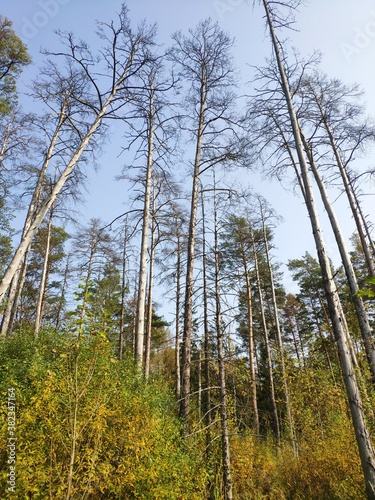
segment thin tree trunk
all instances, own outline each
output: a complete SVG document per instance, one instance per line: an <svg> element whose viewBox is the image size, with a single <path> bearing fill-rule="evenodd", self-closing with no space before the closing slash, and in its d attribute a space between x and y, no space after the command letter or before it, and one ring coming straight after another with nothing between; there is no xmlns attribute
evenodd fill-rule
<svg viewBox="0 0 375 500"><path fill-rule="evenodd" d="M257 253L253 232L251 228L251 235L253 248L257 287L259 299L259 303L262 325L263 334L266 353L266 358L269 378L270 390L270 395L273 415L275 435L278 443L280 442L280 427L276 399L271 352L269 341L269 335L267 323L265 315L263 296L261 285Z"/></svg>
<svg viewBox="0 0 375 500"><path fill-rule="evenodd" d="M182 369L181 384L180 415L184 422L186 435L190 434L190 384L191 362L191 340L193 324L193 305L194 283L195 245L197 216L199 196L199 181L201 153L204 129L204 118L206 102L204 83L201 86L199 120L196 141L192 190L187 250L187 265L184 310L184 324L182 348ZM204 81L204 69L202 66L202 82Z"/></svg>
<svg viewBox="0 0 375 500"><path fill-rule="evenodd" d="M176 250L177 254L176 273L176 290L175 313L175 361L176 377L175 386L176 400L179 401L181 394L181 382L180 349L180 319L181 297L181 250L181 242L180 235L178 232L177 237L177 246Z"/></svg>
<svg viewBox="0 0 375 500"><path fill-rule="evenodd" d="M208 312L208 293L207 270L207 258L206 225L205 209L203 189L201 191L202 219L202 264L203 286L203 319L204 341L204 376L205 381L204 390L204 409L206 433L206 457L208 461L211 454L211 426L212 422L211 403L210 357L210 338Z"/></svg>
<svg viewBox="0 0 375 500"><path fill-rule="evenodd" d="M119 358L120 362L123 358L124 328L125 330L125 317L126 305L125 301L126 293L126 286L127 260L127 242L128 238L127 231L127 218L125 219L124 234L124 238L122 260L122 265L121 288L121 306L119 332L119 343L118 348Z"/></svg>
<svg viewBox="0 0 375 500"><path fill-rule="evenodd" d="M241 243L241 247L242 259L244 270L246 285L247 312L248 318L248 328L249 350L249 364L251 389L252 406L256 437L259 437L260 433L259 415L258 410L257 397L256 374L255 366L254 343L253 314L253 305L251 285L250 275L242 242Z"/></svg>
<svg viewBox="0 0 375 500"><path fill-rule="evenodd" d="M353 265L343 237L339 225L338 221L331 203L330 202L324 183L321 178L311 150L302 133L301 136L315 180L319 189L324 206L327 212L338 247L348 283L358 322L365 348L367 358L371 374L372 382L375 383L375 348L372 336L372 331L369 323L368 316L362 298L358 295L359 289Z"/></svg>
<svg viewBox="0 0 375 500"><path fill-rule="evenodd" d="M22 294L23 289L26 278L27 269L28 267L28 262L31 248L31 244L27 250L24 256L21 268L17 277L16 282L16 286L14 290L15 294L12 302L11 303L10 312L10 316L8 320L7 332L10 333L13 331L14 323L16 319L17 313L19 308L20 298Z"/></svg>
<svg viewBox="0 0 375 500"><path fill-rule="evenodd" d="M215 251L215 301L216 309L215 313L217 338L218 364L219 370L220 400L221 429L222 445L223 474L224 492L224 500L233 500L233 484L231 472L231 465L229 439L227 403L227 397L225 367L224 350L223 340L224 334L222 326L219 276L220 270L218 239L216 196L214 194L214 229Z"/></svg>
<svg viewBox="0 0 375 500"><path fill-rule="evenodd" d="M292 442L295 453L297 453L298 446L294 430L294 424L292 415L288 384L285 363L284 349L282 340L280 323L279 318L279 313L277 304L274 280L272 267L270 259L268 241L263 210L261 202L259 202L262 222L262 229L266 260L270 279L272 301L272 305L274 313L274 318L276 327L277 341L281 366L283 384L285 401L289 431L289 435Z"/></svg>
<svg viewBox="0 0 375 500"><path fill-rule="evenodd" d="M154 105L153 101L154 95L152 91L150 95L148 117L148 131L147 160L145 186L142 227L142 234L140 255L139 274L138 293L136 315L135 348L135 360L139 369L142 369L144 358L144 348L146 305L147 285L146 287L147 277L147 260L148 242L150 211L151 190L152 176L153 156L154 144Z"/></svg>
<svg viewBox="0 0 375 500"><path fill-rule="evenodd" d="M155 210L155 199L153 195L152 204L152 213L151 217L152 221L151 226L150 254L149 259L149 272L148 295L147 320L146 325L145 350L144 363L144 371L146 380L149 376L150 366L151 346L152 324L153 305L152 304L153 297L154 275L155 247L155 233L156 229Z"/></svg>
<svg viewBox="0 0 375 500"><path fill-rule="evenodd" d="M323 282L329 308L330 316L337 345L351 413L364 475L368 500L375 500L375 456L368 429L365 420L364 412L355 372L352 362L348 342L348 333L346 321L342 309L338 293L333 278L330 264L320 227L306 160L304 155L300 129L292 100L290 89L278 43L274 30L270 11L267 0L262 0L280 75L282 88L287 105L301 171L305 192L306 204L311 222L319 260L322 271Z"/></svg>
<svg viewBox="0 0 375 500"><path fill-rule="evenodd" d="M46 293L46 289L48 282L48 273L50 253L51 241L51 237L53 214L53 205L50 211L50 215L47 228L47 238L41 279L39 290L38 300L37 305L36 311L35 328L35 335L37 336L40 330L42 322L44 305Z"/></svg>

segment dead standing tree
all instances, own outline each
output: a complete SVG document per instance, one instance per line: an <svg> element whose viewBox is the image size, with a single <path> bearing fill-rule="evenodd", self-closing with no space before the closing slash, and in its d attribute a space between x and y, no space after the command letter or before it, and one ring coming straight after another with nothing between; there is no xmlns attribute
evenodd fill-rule
<svg viewBox="0 0 375 500"><path fill-rule="evenodd" d="M311 222L323 279L324 288L329 308L329 312L337 346L344 379L356 437L364 475L368 499L375 499L375 455L366 423L360 393L350 352L348 329L338 293L332 273L330 264L322 234L317 210L315 203L309 171L300 130L301 130L295 108L288 78L285 68L282 47L277 37L275 29L285 26L287 23L282 20L289 16L281 15L279 9L283 7L292 10L299 4L299 0L291 0L287 2L277 2L262 0L264 11L279 74L280 87L285 100L288 114L293 133L294 146L297 153L306 204Z"/></svg>
<svg viewBox="0 0 375 500"><path fill-rule="evenodd" d="M84 159L84 154L90 144L95 142L99 129L103 132L103 120L125 115L123 110L129 101L129 87L133 79L151 56L149 49L153 42L155 28L141 24L135 31L131 28L127 10L124 4L116 22L99 24L99 35L105 45L98 56L91 54L86 44L76 42L72 34L61 34L67 52L49 53L51 57L63 57L66 64L63 74L55 64L49 62L44 81L38 85L41 100L47 101L50 108L56 103L54 119L56 134L53 135L43 162L53 163L60 174L49 195L38 209L29 228L24 234L0 285L0 300L3 300L13 278L37 230L66 183L71 177L78 163Z"/></svg>
<svg viewBox="0 0 375 500"><path fill-rule="evenodd" d="M234 89L235 73L230 53L233 43L229 36L210 20L204 20L186 36L179 32L174 35L174 45L169 52L169 58L176 65L180 78L187 84L185 103L188 116L183 127L187 128L194 146L193 169L188 240L184 313L184 323L182 349L180 415L184 421L186 433L189 434L190 422L190 383L191 361L191 341L193 322L193 306L195 251L197 216L199 200L199 182L201 174L217 164L235 160L241 147L241 143L234 130L233 106L235 99Z"/></svg>

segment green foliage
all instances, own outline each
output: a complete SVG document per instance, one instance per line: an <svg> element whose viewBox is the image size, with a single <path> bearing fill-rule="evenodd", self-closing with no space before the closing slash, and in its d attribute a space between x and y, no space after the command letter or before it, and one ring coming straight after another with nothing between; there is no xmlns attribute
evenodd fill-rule
<svg viewBox="0 0 375 500"><path fill-rule="evenodd" d="M64 246L69 237L65 230L61 227L52 225L50 229L50 244L47 265L46 287L43 299L43 317L45 323L56 324L59 311L65 306L62 294L63 286L63 274L65 271L65 256ZM21 297L22 309L22 313L21 322L33 322L35 319L36 305L38 300L43 266L46 255L46 246L48 234L48 224L43 224L38 231L34 239L29 256L26 277Z"/></svg>
<svg viewBox="0 0 375 500"><path fill-rule="evenodd" d="M39 498L66 498L70 464L72 460L72 479L71 498L84 498L200 499L204 490L205 474L201 456L182 441L180 425L174 414L174 404L159 380L147 385L134 371L131 363L116 361L109 343L103 334L78 342L75 336L57 334L53 332L42 332L38 340L25 333L5 340L0 344L1 356L0 373L1 377L2 415L6 416L6 396L8 387L16 387L17 437L17 491L26 497ZM0 485L1 491L6 491L6 419L2 418L0 459L2 471Z"/></svg>
<svg viewBox="0 0 375 500"><path fill-rule="evenodd" d="M23 67L31 62L25 46L21 40L16 34L12 28L12 22L6 18L0 15L0 116L9 113L16 103L16 79Z"/></svg>
<svg viewBox="0 0 375 500"><path fill-rule="evenodd" d="M281 500L298 499L335 499L346 500L366 498L364 490L362 473L349 413L343 389L332 380L332 376L324 370L314 370L307 368L290 378L289 383L291 402L297 441L297 453L291 444L285 437L278 448L270 438L257 439L247 434L235 437L232 441L233 476L235 487L235 498L240 500L255 499Z"/></svg>
<svg viewBox="0 0 375 500"><path fill-rule="evenodd" d="M375 298L375 290L374 292L375 286L375 277L370 277L365 279L365 283L368 285L358 292L358 296L365 297L371 299Z"/></svg>

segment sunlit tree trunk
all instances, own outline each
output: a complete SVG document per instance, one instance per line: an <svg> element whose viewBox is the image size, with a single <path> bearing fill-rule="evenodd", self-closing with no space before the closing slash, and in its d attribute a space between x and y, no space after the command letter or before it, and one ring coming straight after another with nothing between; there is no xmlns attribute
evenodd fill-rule
<svg viewBox="0 0 375 500"><path fill-rule="evenodd" d="M285 359L284 348L282 340L280 323L279 318L279 312L277 304L274 280L272 266L270 258L266 226L264 213L261 200L259 201L262 224L263 243L264 243L266 261L270 279L272 304L276 329L276 335L279 353L279 358L281 366L282 377L284 392L286 412L287 412L288 427L289 435L294 447L295 452L297 452L297 444L294 430L294 426L291 407L288 383L285 365Z"/></svg>
<svg viewBox="0 0 375 500"><path fill-rule="evenodd" d="M154 150L154 106L153 102L154 96L152 91L149 97L149 101L147 139L147 161L145 182L142 227L141 248L140 252L139 275L138 292L136 314L135 345L135 358L137 366L141 369L143 364L144 358L145 325L146 309L147 283L147 264L148 240L150 217L151 187L152 179L153 154Z"/></svg>
<svg viewBox="0 0 375 500"><path fill-rule="evenodd" d="M277 441L280 442L280 427L277 406L275 390L273 367L271 350L269 340L269 333L265 313L262 288L261 284L256 246L253 232L251 228L251 234L253 249L256 279L256 283L259 300L259 305L264 342L266 354L267 369L268 373L270 388L270 395L274 425L274 430Z"/></svg>
<svg viewBox="0 0 375 500"><path fill-rule="evenodd" d="M118 350L119 360L122 360L123 356L124 337L125 323L126 301L127 274L127 252L128 234L127 219L126 217L124 227L124 235L122 257L121 283L121 306L119 332L119 341Z"/></svg>
<svg viewBox="0 0 375 500"><path fill-rule="evenodd" d="M252 407L256 437L260 435L260 429L258 408L257 399L256 371L255 366L255 356L254 352L255 348L254 343L253 314L253 304L251 284L250 274L244 247L242 239L240 242L241 251L241 255L245 278L246 288L246 303L247 307L248 329L249 353L249 365L250 373L251 391Z"/></svg>
<svg viewBox="0 0 375 500"><path fill-rule="evenodd" d="M306 153L308 157L311 169L320 192L323 203L328 215L331 225L339 250L348 283L358 322L362 336L373 383L375 383L375 348L372 337L372 332L368 317L362 298L358 295L359 289L353 265L348 251L335 213L323 181L321 177L314 159L313 154L303 134L300 135L302 139Z"/></svg>
<svg viewBox="0 0 375 500"><path fill-rule="evenodd" d="M181 274L182 270L181 261L181 254L182 250L181 245L181 237L179 233L177 233L177 244L176 251L177 255L176 270L176 285L175 308L175 363L176 375L175 388L176 400L179 401L181 394L181 377L180 354L180 324L181 302Z"/></svg>
<svg viewBox="0 0 375 500"><path fill-rule="evenodd" d="M191 195L190 215L187 248L187 260L186 279L184 309L184 323L182 349L181 397L180 402L180 416L184 419L186 432L189 433L190 425L190 418L189 414L190 402L190 385L191 363L191 340L193 324L193 305L194 283L195 247L196 233L197 215L199 195L199 172L203 134L205 104L206 98L204 85L201 86L201 93L198 126L195 153L192 190ZM204 69L202 66L202 80L204 73Z"/></svg>
<svg viewBox="0 0 375 500"><path fill-rule="evenodd" d="M203 321L204 343L204 419L206 430L206 456L209 460L211 453L211 426L212 422L211 403L211 388L210 365L210 359L211 355L210 344L209 319L208 314L208 292L207 269L207 253L206 230L206 221L204 197L203 188L201 194L202 220L202 258L203 296Z"/></svg>
<svg viewBox="0 0 375 500"><path fill-rule="evenodd" d="M276 57L280 78L280 82L285 99L291 124L305 192L305 199L312 227L323 278L323 282L327 300L333 329L338 350L344 379L356 437L365 480L368 499L375 500L375 456L374 451L366 423L359 389L354 368L352 363L348 341L348 329L337 290L334 281L329 260L320 227L307 165L305 157L299 125L295 111L279 45L274 29L271 14L267 0L262 0L265 11L273 48Z"/></svg>
<svg viewBox="0 0 375 500"><path fill-rule="evenodd" d="M152 324L153 306L152 302L153 298L154 274L155 252L155 247L156 243L155 239L156 227L155 198L153 194L152 201L151 224L150 253L149 251L149 270L148 293L147 322L146 323L145 347L144 366L144 371L146 380L149 377L151 348Z"/></svg>
<svg viewBox="0 0 375 500"><path fill-rule="evenodd" d="M219 375L220 397L221 434L222 442L223 477L224 489L224 500L233 500L233 484L231 470L230 448L229 439L227 399L225 362L224 351L224 334L222 326L221 301L220 294L220 269L218 239L218 225L217 216L216 195L214 201L214 233L215 255L215 316L217 339L217 347Z"/></svg>
<svg viewBox="0 0 375 500"><path fill-rule="evenodd" d="M46 289L48 282L48 274L50 253L51 241L51 237L53 214L53 205L50 211L50 216L48 221L46 239L45 252L42 273L39 289L39 293L38 298L36 311L35 328L35 334L37 335L41 327L43 315L44 306L46 295Z"/></svg>

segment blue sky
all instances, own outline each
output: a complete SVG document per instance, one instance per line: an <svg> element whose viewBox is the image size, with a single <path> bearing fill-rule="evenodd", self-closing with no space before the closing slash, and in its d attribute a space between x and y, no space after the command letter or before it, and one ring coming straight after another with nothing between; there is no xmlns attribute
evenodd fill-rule
<svg viewBox="0 0 375 500"><path fill-rule="evenodd" d="M375 67L375 5L373 0L312 0L301 8L297 20L298 32L289 34L291 42L304 57L316 49L323 51L323 70L333 77L337 77L348 83L358 82L365 89L369 113L375 115L375 91L374 87ZM157 22L160 42L168 45L173 32L194 27L199 20L209 17L216 21L236 39L235 62L240 69L242 82L250 81L254 73L253 66L262 65L270 52L270 43L266 34L260 7L252 8L252 0L145 0L127 0L131 18L136 22L144 18L151 22ZM29 78L36 74L37 66L41 60L38 54L40 47L54 48L57 40L53 30L59 29L71 31L94 44L95 20L110 20L120 8L121 2L116 0L4 0L0 12L12 20L16 31L28 46L35 65L24 71L20 88L21 92ZM301 257L306 250L315 253L309 222L301 198L293 195L288 186L281 187L277 182L263 181L259 175L248 175L241 171L238 175L239 180L254 185L255 190L264 196L286 221L276 229L276 245L278 249L273 253L279 262ZM124 205L129 197L125 187L113 179L121 171L121 161L111 156L112 144L102 158L103 167L100 172L91 176L84 215L87 219L98 216L108 222L124 211ZM347 237L353 229L344 201L340 200L337 204ZM366 196L366 213L370 213L370 219L375 221L374 196ZM337 255L333 239L328 230L325 235L332 256ZM375 166L374 156L368 158L368 166ZM374 186L368 186L368 193L374 192Z"/></svg>

